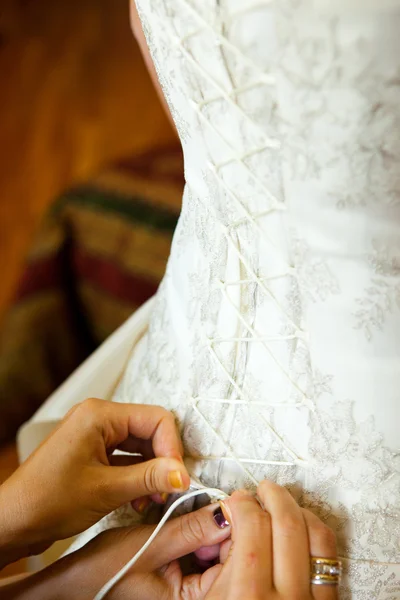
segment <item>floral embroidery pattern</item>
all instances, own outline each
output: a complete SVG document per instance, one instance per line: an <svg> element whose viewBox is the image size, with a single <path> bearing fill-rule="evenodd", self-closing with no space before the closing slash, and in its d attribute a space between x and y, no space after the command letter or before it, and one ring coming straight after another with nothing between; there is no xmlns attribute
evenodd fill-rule
<svg viewBox="0 0 400 600"><path fill-rule="evenodd" d="M354 314L356 321L355 327L363 330L367 339L371 341L374 330L383 331L387 316L396 310L400 310L400 240L398 240L390 246L381 240L372 239L373 252L367 258L370 269L375 273L371 279L370 284L365 290L365 297L355 299L359 307Z"/></svg>
<svg viewBox="0 0 400 600"><path fill-rule="evenodd" d="M356 24L310 13L304 0L254 1L212 0L138 1L148 43L185 147L187 188L166 278L159 291L144 350L130 362L126 375L126 389L130 400L162 404L174 410L180 422L187 452L194 461L193 472L207 484L231 490L240 485L252 486L266 476L290 487L302 504L316 511L337 533L341 552L347 558L342 600L398 600L399 592L399 454L388 447L372 416L355 417L361 399L345 400L342 372L312 364L306 317L343 305L348 330L342 346L354 344L350 286L346 279L349 255L367 255L373 275L364 297L356 300L355 325L370 340L376 331L384 332L386 321L399 308L398 244L379 240L379 219L386 223L395 217L400 194L399 71L396 50L380 58L382 32L374 19ZM384 37L396 43L389 21L385 21ZM310 333L324 342L324 323ZM359 214L369 219L370 237L366 236ZM359 396L370 393L360 381ZM297 483L305 483L299 496Z"/></svg>

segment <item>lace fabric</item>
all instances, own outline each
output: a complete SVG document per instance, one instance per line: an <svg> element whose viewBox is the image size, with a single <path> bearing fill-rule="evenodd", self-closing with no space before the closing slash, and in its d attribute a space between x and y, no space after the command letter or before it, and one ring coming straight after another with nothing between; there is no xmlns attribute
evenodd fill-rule
<svg viewBox="0 0 400 600"><path fill-rule="evenodd" d="M138 8L155 65L183 143L187 185L167 272L156 299L147 334L137 346L115 400L161 404L174 411L181 426L190 472L206 485L230 491L238 487L252 487L265 476L289 487L301 504L317 512L336 531L347 574L342 586L342 599L400 599L400 454L398 449L400 322L398 251L400 240L400 66L399 13L330 16L313 10L313 3L306 0L154 0L150 3L138 0Z"/></svg>

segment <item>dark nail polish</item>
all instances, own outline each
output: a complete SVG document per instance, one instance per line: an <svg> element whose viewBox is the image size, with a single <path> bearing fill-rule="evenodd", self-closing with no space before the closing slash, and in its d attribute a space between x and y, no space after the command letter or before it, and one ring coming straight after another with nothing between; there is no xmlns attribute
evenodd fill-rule
<svg viewBox="0 0 400 600"><path fill-rule="evenodd" d="M213 518L217 526L222 529L229 526L230 525L223 514L221 508L219 507L214 511Z"/></svg>

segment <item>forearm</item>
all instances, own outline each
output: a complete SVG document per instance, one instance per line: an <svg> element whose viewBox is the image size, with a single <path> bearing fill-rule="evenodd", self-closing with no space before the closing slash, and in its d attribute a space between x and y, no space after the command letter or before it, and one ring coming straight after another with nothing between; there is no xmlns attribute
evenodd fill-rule
<svg viewBox="0 0 400 600"><path fill-rule="evenodd" d="M32 555L40 553L46 549L49 544L40 539L31 521L29 502L29 493L19 488L18 481L11 478L0 487L0 570L6 566L22 558Z"/></svg>
<svg viewBox="0 0 400 600"><path fill-rule="evenodd" d="M31 574L25 574L0 581L0 600L61 600L73 598L76 600L80 598L77 588L79 588L74 560L69 557L65 557L53 563L47 567L41 570ZM83 593L82 599L86 597ZM73 588L74 593L70 592Z"/></svg>
<svg viewBox="0 0 400 600"><path fill-rule="evenodd" d="M49 576L43 572L32 574L25 574L20 576L7 579L0 581L0 600L39 600L53 600L56 598L60 600L63 598L64 590L61 581L56 577Z"/></svg>
<svg viewBox="0 0 400 600"><path fill-rule="evenodd" d="M15 595L17 589L21 589L20 585L23 581L27 586L27 581L31 576L27 573L22 574L6 578L0 580L0 600L7 599L18 598L18 595Z"/></svg>
<svg viewBox="0 0 400 600"><path fill-rule="evenodd" d="M20 506L20 499L17 492L14 496L10 494L10 486L9 482L5 482L0 488L0 570L9 564L21 558L22 540L22 536L20 531L23 518L22 512Z"/></svg>

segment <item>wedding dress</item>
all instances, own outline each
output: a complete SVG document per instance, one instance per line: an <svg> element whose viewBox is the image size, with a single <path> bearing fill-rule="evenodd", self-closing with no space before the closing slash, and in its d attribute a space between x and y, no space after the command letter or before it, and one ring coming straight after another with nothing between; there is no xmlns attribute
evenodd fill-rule
<svg viewBox="0 0 400 600"><path fill-rule="evenodd" d="M399 450L400 380L400 11L398 0L337 2L333 8L324 0L138 0L138 9L156 68L183 144L186 182L182 211L165 277L155 298L51 398L21 434L22 453L28 454L40 436L35 429L61 417L72 404L89 395L111 396L117 401L160 404L174 411L181 424L189 471L202 483L228 491L270 478L289 488L302 506L309 507L336 531L345 569L341 599L400 600L400 454ZM126 523L131 517L128 508L105 521Z"/></svg>

